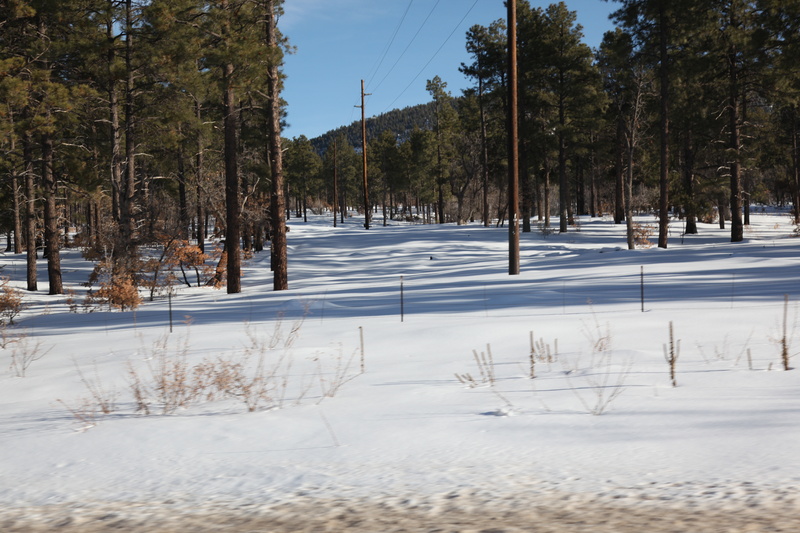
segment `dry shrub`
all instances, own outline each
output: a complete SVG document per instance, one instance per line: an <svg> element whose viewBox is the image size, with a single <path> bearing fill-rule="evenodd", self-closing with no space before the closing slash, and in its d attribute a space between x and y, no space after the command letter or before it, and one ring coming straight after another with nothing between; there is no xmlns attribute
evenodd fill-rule
<svg viewBox="0 0 800 533"><path fill-rule="evenodd" d="M187 270L193 270L195 274L197 287L208 281L214 273L214 266L205 262L210 258L200 250L198 246L191 244L187 241L173 238L163 234L157 236L157 242L161 247L161 252L158 257L152 257L144 261L140 268L145 277L142 284L150 289L150 299L152 300L156 293L163 292L179 280L187 286L191 287L192 285L188 278Z"/></svg>
<svg viewBox="0 0 800 533"><path fill-rule="evenodd" d="M193 365L188 364L189 345L187 336L171 346L168 335L158 339L148 351L148 376L143 378L132 364L128 364L129 385L136 405L136 411L150 415L152 403L158 404L162 414L170 414L181 408L186 408L198 401L213 401L231 399L242 402L249 412L282 407L288 394L289 382L293 361L290 350L298 336L305 317L300 318L285 331L282 319L279 315L271 334L261 336L248 328L246 332L249 342L241 351L233 355L207 358ZM301 400L310 386L303 385L297 401Z"/></svg>
<svg viewBox="0 0 800 533"><path fill-rule="evenodd" d="M262 406L275 407L277 396L271 393L279 388L277 382L282 378L277 373L278 365L273 372L266 373L262 364L253 365L246 355L205 359L192 366L188 365L184 354L161 354L149 365L149 378L145 382L134 367L129 364L128 370L130 386L138 412L150 415L152 403L158 403L162 414L172 414L180 408L186 408L198 401L214 401L228 399L234 399L243 402L249 412L259 410Z"/></svg>
<svg viewBox="0 0 800 533"><path fill-rule="evenodd" d="M22 312L23 308L22 296L20 291L10 286L8 278L0 278L0 326L4 326L13 323L14 318Z"/></svg>
<svg viewBox="0 0 800 533"><path fill-rule="evenodd" d="M99 288L95 291L90 290L84 303L88 306L93 305L107 304L111 308L118 309L122 311L136 309L141 303L141 297L132 274L125 272L114 273L113 263L111 259L107 258L99 262L90 276L89 285L99 282Z"/></svg>
<svg viewBox="0 0 800 533"><path fill-rule="evenodd" d="M286 327L279 316L272 332L262 335L248 328L246 332L250 343L232 355L203 358L199 363L190 364L188 335L174 341L166 334L144 349L146 371L127 362L128 388L131 394L135 413L149 415L155 412L168 415L202 401L234 400L243 403L248 412L282 408L290 397L295 405L302 402L318 378L322 391L319 401L335 395L344 384L358 376L350 370L356 354L345 360L340 349L332 370L323 354L317 354L313 360L317 369L317 376L312 373L298 379L293 370L294 359L291 348L298 337L305 316ZM115 408L115 393L102 386L99 378L89 379L78 369L81 380L90 394L89 401L82 400L74 407L61 402L80 421L88 426Z"/></svg>
<svg viewBox="0 0 800 533"><path fill-rule="evenodd" d="M205 284L214 288L219 289L225 286L227 282L227 252L223 246L215 248L211 255L212 261L217 264L213 268L213 273Z"/></svg>
<svg viewBox="0 0 800 533"><path fill-rule="evenodd" d="M633 225L633 236L635 245L649 248L653 246L653 244L649 239L655 232L655 228L651 225L635 223Z"/></svg>
<svg viewBox="0 0 800 533"><path fill-rule="evenodd" d="M122 311L136 309L141 303L141 297L132 279L128 276L114 278L109 284L104 284L95 292L88 297L94 302L107 304L112 308L118 309Z"/></svg>

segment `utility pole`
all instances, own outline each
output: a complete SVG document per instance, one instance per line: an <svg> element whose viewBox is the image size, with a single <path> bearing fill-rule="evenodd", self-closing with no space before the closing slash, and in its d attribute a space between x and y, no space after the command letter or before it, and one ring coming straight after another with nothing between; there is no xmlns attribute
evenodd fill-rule
<svg viewBox="0 0 800 533"><path fill-rule="evenodd" d="M363 169L363 182L364 208L365 220L364 225L365 229L369 229L370 225L371 211L369 201L367 165L367 142L366 133L365 110L365 96L371 95L371 93L364 93L364 81L362 78L361 83L361 105L356 107L361 107L362 147Z"/></svg>
<svg viewBox="0 0 800 533"><path fill-rule="evenodd" d="M337 228L338 204L338 179L337 156L337 142L334 138L333 151L333 226Z"/></svg>
<svg viewBox="0 0 800 533"><path fill-rule="evenodd" d="M508 185L509 239L509 275L516 275L520 273L519 213L519 164L518 141L517 62L516 0L507 1L508 21L508 92L509 100L508 133L509 181Z"/></svg>

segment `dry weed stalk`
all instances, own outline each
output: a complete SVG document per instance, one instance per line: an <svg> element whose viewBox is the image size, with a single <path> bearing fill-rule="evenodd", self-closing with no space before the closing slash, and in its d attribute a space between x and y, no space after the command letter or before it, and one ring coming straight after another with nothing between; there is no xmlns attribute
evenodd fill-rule
<svg viewBox="0 0 800 533"><path fill-rule="evenodd" d="M536 353L533 331L530 331L529 334L530 345L529 362L530 363L529 368L530 368L529 375L530 379L535 379L536 375L535 371Z"/></svg>
<svg viewBox="0 0 800 533"><path fill-rule="evenodd" d="M94 367L94 377L87 377L80 368L75 360L73 362L77 372L83 385L90 394L93 405L93 410L99 413L94 419L98 418L99 414L108 415L116 410L116 405L117 393L115 389L108 389L103 385L95 362ZM82 405L86 403L86 400L82 400Z"/></svg>
<svg viewBox="0 0 800 533"><path fill-rule="evenodd" d="M319 377L321 391L322 395L318 403L325 398L334 397L343 386L363 373L363 371L357 374L349 371L355 359L356 353L355 351L345 360L341 346L340 344L334 367L331 372L325 372L322 365L322 358L320 353L314 359L317 365L317 370ZM325 375L331 376L326 380Z"/></svg>
<svg viewBox="0 0 800 533"><path fill-rule="evenodd" d="M583 325L583 333L588 342L590 343L591 351L593 357L598 354L602 355L607 353L611 350L612 344L612 337L609 324L605 323L605 329L601 326L594 311L592 310L593 325L590 326L585 323ZM591 301L587 302L591 305Z"/></svg>
<svg viewBox="0 0 800 533"><path fill-rule="evenodd" d="M664 352L664 356L669 366L671 383L673 387L677 387L676 374L676 364L680 354L680 339L676 343L674 339L673 322L669 321L669 348L666 344L663 346Z"/></svg>
<svg viewBox="0 0 800 533"><path fill-rule="evenodd" d="M791 352L791 342L794 337L797 326L797 312L796 308L790 329L789 318L789 297L787 293L784 298L782 317L782 321L779 327L780 331L777 336L770 336L770 341L778 345L780 354L780 361L782 366L785 371L791 370L790 360L793 355Z"/></svg>
<svg viewBox="0 0 800 533"><path fill-rule="evenodd" d="M473 350L473 356L480 374L480 380L473 377L470 373L460 374L456 373L455 376L461 383L473 388L483 385L493 386L495 383L495 374L494 363L490 345L487 343L487 352L482 352L478 354L477 350Z"/></svg>
<svg viewBox="0 0 800 533"><path fill-rule="evenodd" d="M589 367L586 371L580 372L580 359L575 359L573 368L564 372L568 383L573 393L579 400L588 413L598 416L608 410L611 404L624 390L624 385L632 367L632 362L626 359L620 363L614 362L614 355L611 349L611 336L609 331L599 338L590 335L589 339L592 349L591 362ZM582 387L576 386L572 380L572 374L581 374L586 386ZM591 391L594 398L591 400L584 397L583 390Z"/></svg>
<svg viewBox="0 0 800 533"><path fill-rule="evenodd" d="M96 403L93 398L87 398L85 397L80 399L78 405L70 405L60 399L56 401L69 411L73 418L82 424L82 430L86 430L95 426L97 422L103 415L98 408Z"/></svg>
<svg viewBox="0 0 800 533"><path fill-rule="evenodd" d="M789 297L787 293L784 297L783 321L782 334L780 342L781 348L781 360L785 371L790 370L789 361L790 356L789 353L789 342L787 336L787 332Z"/></svg>
<svg viewBox="0 0 800 533"><path fill-rule="evenodd" d="M558 339L554 340L553 347L541 337L535 341L533 332L531 331L529 336L530 338L530 348L531 348L529 356L530 362L531 378L534 378L535 362L551 364L558 359Z"/></svg>
<svg viewBox="0 0 800 533"><path fill-rule="evenodd" d="M16 377L25 377L28 369L32 363L41 359L52 349L52 347L42 351L41 340L31 341L30 337L24 332L10 337L4 326L0 333L2 348L9 347L10 351L11 361L9 369Z"/></svg>

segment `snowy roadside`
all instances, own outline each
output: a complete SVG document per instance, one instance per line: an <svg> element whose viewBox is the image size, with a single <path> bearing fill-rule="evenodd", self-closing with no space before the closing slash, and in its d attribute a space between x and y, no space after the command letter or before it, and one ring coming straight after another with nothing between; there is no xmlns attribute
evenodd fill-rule
<svg viewBox="0 0 800 533"><path fill-rule="evenodd" d="M307 495L296 495L282 503L228 502L192 506L171 500L145 503L92 502L3 510L0 514L0 528L7 533L37 532L90 533L103 531L156 532L268 531L275 533L334 532L370 533L419 532L478 532L509 533L533 531L566 533L571 532L616 533L627 532L670 533L703 532L787 532L800 530L800 491L796 487L768 488L749 483L727 485L686 485L623 487L601 494L574 493L536 490L502 495L481 490L467 489L421 497L413 495L354 499Z"/></svg>

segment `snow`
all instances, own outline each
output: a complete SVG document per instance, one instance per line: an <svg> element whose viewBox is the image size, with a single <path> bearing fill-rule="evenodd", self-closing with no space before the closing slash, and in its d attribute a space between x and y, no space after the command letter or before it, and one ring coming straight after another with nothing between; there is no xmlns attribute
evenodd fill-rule
<svg viewBox="0 0 800 533"><path fill-rule="evenodd" d="M290 291L273 292L268 253L257 254L244 265L241 295L207 288L176 288L171 334L167 298L145 303L135 312L70 312L64 297L46 296L46 264L40 259L40 292L24 295L28 306L13 331L25 334L26 351L44 354L19 377L10 366L13 342L2 351L0 406L0 519L19 528L54 508L80 526L79 510L113 509L116 516L134 516L137 506L167 507L174 514L253 508L262 514L324 502L348 502L416 512L445 512L454 500L477 516L488 506L514 513L536 502L608 502L631 509L658 502L684 509L718 510L768 506L779 517L795 516L800 499L799 412L800 370L783 371L780 356L785 294L789 296L788 331L792 353L797 352L800 260L791 217L782 212L754 213L744 243L730 244L728 231L700 223L700 235L680 236L680 223L673 224L668 249L625 249L624 227L605 219L582 219L579 231L545 235L540 230L521 234L521 275L508 276L508 229L467 226L378 225L365 231L356 217L335 229L324 216L289 222ZM135 411L129 367L146 379L161 353L184 358L190 367L206 360L237 359L278 339L266 354L265 367L276 370L274 400L252 413L237 399L198 400L164 415L154 401L149 417ZM70 249L62 257L66 286L82 297L91 265ZM73 416L92 396L87 384L116 399L116 410L88 421ZM24 290L25 256L4 254L0 264L13 285ZM676 387L672 387L664 354L671 322L679 345ZM537 358L534 379L530 379L531 338L552 356ZM296 341L286 342L292 327L299 327ZM644 279L644 313L640 297Z"/></svg>

